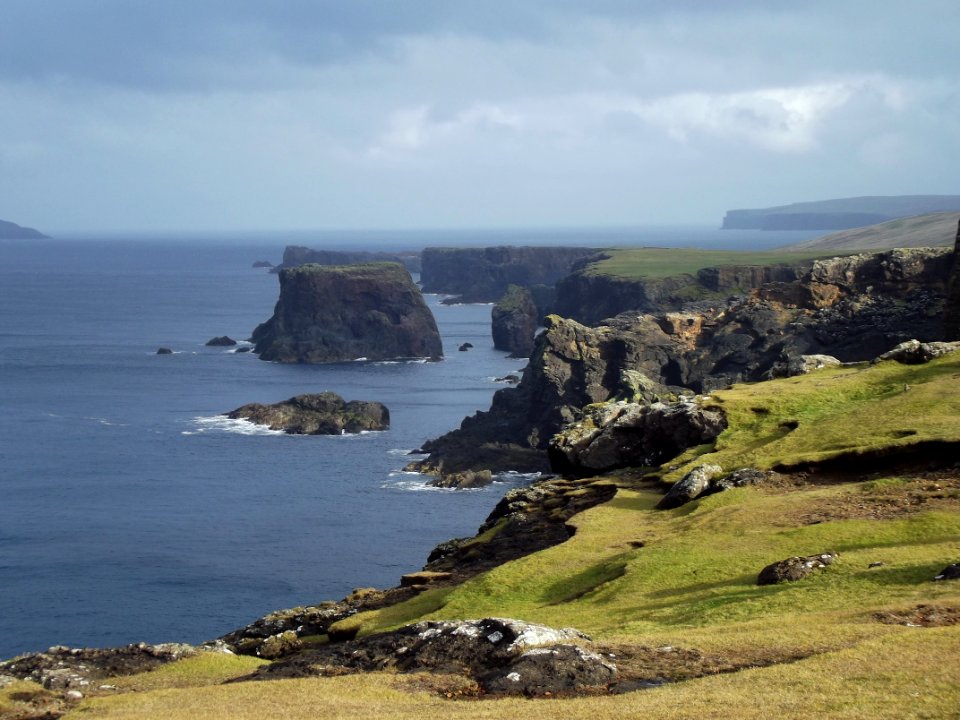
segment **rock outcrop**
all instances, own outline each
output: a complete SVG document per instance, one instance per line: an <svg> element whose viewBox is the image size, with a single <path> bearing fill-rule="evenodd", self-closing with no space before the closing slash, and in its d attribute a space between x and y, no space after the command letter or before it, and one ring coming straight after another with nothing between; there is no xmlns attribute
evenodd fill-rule
<svg viewBox="0 0 960 720"><path fill-rule="evenodd" d="M604 689L618 678L617 668L610 660L589 649L589 637L571 628L559 629L505 618L486 618L481 620L427 621L352 642L347 645L319 647L263 667L247 680L377 671L446 673L470 677L477 685L477 694L498 695L554 695L592 688Z"/></svg>
<svg viewBox="0 0 960 720"><path fill-rule="evenodd" d="M878 356L875 361L893 360L905 364L924 364L934 359L950 353L960 351L960 341L946 342L923 342L913 339L902 343L890 350Z"/></svg>
<svg viewBox="0 0 960 720"><path fill-rule="evenodd" d="M596 253L596 249L577 247L511 247L502 246L482 248L427 248L423 251L421 281L424 292L456 295L459 302L496 302L512 284L528 287L538 285L551 285L570 272L577 261Z"/></svg>
<svg viewBox="0 0 960 720"><path fill-rule="evenodd" d="M804 557L793 557L773 563L763 568L759 574L757 580L758 585L769 585L784 582L791 582L803 579L811 575L814 571L822 569L832 564L839 555L835 552L827 552Z"/></svg>
<svg viewBox="0 0 960 720"><path fill-rule="evenodd" d="M658 509L670 509L678 507L698 498L737 487L761 485L771 481L779 476L776 472L758 470L754 468L742 468L725 475L722 468L717 465L708 464L696 467L673 485L657 505Z"/></svg>
<svg viewBox="0 0 960 720"><path fill-rule="evenodd" d="M958 221L957 231L954 246L953 266L951 271L944 311L944 339L949 341L960 340L960 221Z"/></svg>
<svg viewBox="0 0 960 720"><path fill-rule="evenodd" d="M388 429L390 421L388 408L377 402L357 401L345 402L341 396L331 392L299 395L280 403L266 405L257 403L245 405L226 414L232 419L242 419L290 434L321 435L336 435Z"/></svg>
<svg viewBox="0 0 960 720"><path fill-rule="evenodd" d="M830 355L842 362L866 361L909 339L936 340L941 334L943 300L952 260L950 249L913 249L816 261L800 281L766 284L744 299L692 311L651 314L625 313L596 327L549 315L519 386L496 392L490 410L465 419L459 429L423 445L430 456L423 465L450 473L465 469L546 469L545 452L550 439L565 425L580 418L581 407L618 398L647 403L686 392L703 393L737 382L766 379L802 355Z"/></svg>
<svg viewBox="0 0 960 720"><path fill-rule="evenodd" d="M438 359L443 356L441 339L434 318L409 274L401 265L392 262L346 266L324 266L312 264L281 270L280 275L280 295L272 318L255 329L252 338L261 359L289 363L325 363L359 359L384 360L407 358L424 358Z"/></svg>
<svg viewBox="0 0 960 720"><path fill-rule="evenodd" d="M495 349L509 351L512 357L524 358L529 356L534 347L534 338L538 324L539 312L531 292L526 288L516 285L510 285L507 290L492 308L492 335Z"/></svg>
<svg viewBox="0 0 960 720"><path fill-rule="evenodd" d="M227 336L218 336L213 338L212 338L205 343L206 346L215 347L229 347L237 345L237 341Z"/></svg>
<svg viewBox="0 0 960 720"><path fill-rule="evenodd" d="M402 264L410 273L419 273L421 269L421 253L417 251L384 252L317 250L301 246L286 246L281 263L277 268L276 272L283 268L296 267L307 264L331 265L336 266L385 262L396 262Z"/></svg>
<svg viewBox="0 0 960 720"><path fill-rule="evenodd" d="M552 470L566 475L586 477L625 467L656 467L688 448L712 441L727 427L726 417L718 410L705 409L693 402L683 400L667 404L659 402L648 404L618 402L589 406L583 410L583 419L567 426L550 440L548 454Z"/></svg>

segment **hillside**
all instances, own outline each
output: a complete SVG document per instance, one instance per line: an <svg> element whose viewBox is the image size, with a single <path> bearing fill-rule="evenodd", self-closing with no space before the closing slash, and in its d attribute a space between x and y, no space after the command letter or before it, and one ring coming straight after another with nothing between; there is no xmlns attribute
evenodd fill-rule
<svg viewBox="0 0 960 720"><path fill-rule="evenodd" d="M785 247L783 251L810 252L848 252L887 249L902 247L925 247L952 246L955 240L960 212L935 213L902 218L864 227L838 232Z"/></svg>
<svg viewBox="0 0 960 720"><path fill-rule="evenodd" d="M960 196L950 195L916 195L912 196L870 196L797 203L767 208L728 210L722 224L722 229L799 230L839 230L865 226L903 217L948 211L960 211Z"/></svg>
<svg viewBox="0 0 960 720"><path fill-rule="evenodd" d="M10 221L0 220L0 239L45 239L49 237L30 227L24 227Z"/></svg>
<svg viewBox="0 0 960 720"><path fill-rule="evenodd" d="M960 580L933 581L942 567L960 560L960 471L930 452L919 466L898 453L935 441L953 455L960 438L960 354L952 353L922 366L892 362L824 370L800 377L731 387L699 402L724 409L731 424L714 442L689 452L650 474L629 470L581 481L581 494L592 485L612 487L614 497L566 520L572 534L567 541L503 564L458 584L425 589L407 602L350 616L330 628L342 635L372 636L417 621L500 616L583 630L594 638L589 646L617 665L624 693L611 695L598 690L575 698L531 701L514 697L465 702L450 698L475 698L476 686L463 675L354 671L324 666L326 636L314 638L304 651L266 666L261 659L204 652L150 672L113 679L63 717L132 718L392 717L489 718L525 715L572 718L657 717L948 717L960 701ZM657 510L662 483L706 462L717 462L730 471L745 462L780 470L761 485L726 490L671 510ZM832 564L800 581L758 586L758 571L774 560L829 552L840 554ZM26 681L0 689L0 715L57 706L56 693ZM847 465L818 466L826 455L886 454L882 469ZM475 551L494 540L502 523L473 540ZM883 418L883 422L853 425L853 417ZM547 497L539 512L556 507ZM270 682L229 682L245 678Z"/></svg>

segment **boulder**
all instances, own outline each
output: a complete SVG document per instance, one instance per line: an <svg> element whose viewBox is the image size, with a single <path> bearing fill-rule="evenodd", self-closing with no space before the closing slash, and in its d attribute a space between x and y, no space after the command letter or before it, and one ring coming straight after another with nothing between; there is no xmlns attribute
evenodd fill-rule
<svg viewBox="0 0 960 720"><path fill-rule="evenodd" d="M289 363L323 363L362 359L381 360L412 358L440 359L443 355L441 339L433 316L409 273L398 263L373 263L364 265L326 266L311 264L280 271L280 296L272 317L253 331L252 339L260 359Z"/></svg>
<svg viewBox="0 0 960 720"><path fill-rule="evenodd" d="M468 351L474 347L471 343L467 342L462 344L458 347L458 351L463 352L464 352Z"/></svg>
<svg viewBox="0 0 960 720"><path fill-rule="evenodd" d="M491 471L487 470L473 471L472 469L459 472L446 474L442 474L435 478L430 480L427 484L435 487L463 489L476 488L487 486L493 482L493 477Z"/></svg>
<svg viewBox="0 0 960 720"><path fill-rule="evenodd" d="M255 403L242 406L226 414L230 419L242 419L290 434L321 435L335 435L389 429L389 410L382 403L361 401L346 402L338 395L331 392L299 395L282 402L270 405Z"/></svg>
<svg viewBox="0 0 960 720"><path fill-rule="evenodd" d="M172 349L165 347L161 347L159 348L158 348L155 354L160 355L168 355L173 354L173 353Z"/></svg>
<svg viewBox="0 0 960 720"><path fill-rule="evenodd" d="M672 485L669 491L657 504L657 509L670 509L678 507L706 493L712 480L723 472L722 466L707 464L696 467L687 473L683 478Z"/></svg>
<svg viewBox="0 0 960 720"><path fill-rule="evenodd" d="M794 377L800 375L805 375L824 368L841 366L843 363L835 357L824 354L800 355L791 355L784 353L766 374L770 378Z"/></svg>
<svg viewBox="0 0 960 720"><path fill-rule="evenodd" d="M693 402L679 401L671 403L656 402L649 404L621 402L605 403L584 408L583 419L566 427L549 442L548 453L552 469L565 475L584 476L593 475L619 468L635 466L655 467L686 449L714 440L727 426L726 418L720 409L706 409Z"/></svg>
<svg viewBox="0 0 960 720"><path fill-rule="evenodd" d="M922 364L941 356L960 350L960 341L946 342L937 341L931 342L923 342L913 339L899 344L891 350L878 356L875 361L893 360L905 364Z"/></svg>
<svg viewBox="0 0 960 720"><path fill-rule="evenodd" d="M837 552L826 552L820 554L803 557L792 557L771 564L762 569L757 578L757 585L769 585L784 582L790 582L804 579L815 571L830 565L838 558Z"/></svg>
<svg viewBox="0 0 960 720"><path fill-rule="evenodd" d="M533 349L539 314L537 306L531 293L527 288L511 284L504 295L497 301L492 310L492 335L495 349L509 351L512 357L528 357Z"/></svg>
<svg viewBox="0 0 960 720"><path fill-rule="evenodd" d="M237 341L227 336L218 336L213 338L212 338L205 343L206 346L217 347L229 347L237 345Z"/></svg>

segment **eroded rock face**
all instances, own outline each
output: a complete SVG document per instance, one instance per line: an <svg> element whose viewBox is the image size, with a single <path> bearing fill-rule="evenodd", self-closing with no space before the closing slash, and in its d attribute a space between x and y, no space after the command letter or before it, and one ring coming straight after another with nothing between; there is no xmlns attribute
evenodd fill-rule
<svg viewBox="0 0 960 720"><path fill-rule="evenodd" d="M519 386L496 392L490 410L465 419L459 429L423 445L430 456L425 465L451 472L466 469L546 469L545 451L550 440L564 425L578 420L581 407L620 398L645 403L671 398L681 392L706 393L734 382L766 380L779 367L803 356L829 355L841 362L867 361L913 336L927 342L940 337L943 302L952 257L949 248L892 251L820 262L801 281L769 284L736 301L679 312L652 314L625 313L592 328L554 315L547 317Z"/></svg>
<svg viewBox="0 0 960 720"><path fill-rule="evenodd" d="M345 646L329 646L303 653L258 670L252 679L267 679L303 675L341 674L347 672L394 670L398 672L427 671L471 676L477 683L482 694L536 695L563 693L590 687L605 687L617 678L617 668L609 659L571 642L589 644L589 637L572 628L560 629L504 618L487 618L480 620L448 621L426 621L352 642Z"/></svg>
<svg viewBox="0 0 960 720"><path fill-rule="evenodd" d="M826 552L820 554L803 557L793 557L768 565L758 574L757 585L767 585L800 580L805 578L815 571L830 565L838 558L837 552Z"/></svg>
<svg viewBox="0 0 960 720"><path fill-rule="evenodd" d="M624 467L641 466L655 467L686 449L715 439L728 425L722 411L705 409L690 400L670 403L609 403L585 408L583 419L566 427L551 439L548 449L552 470L566 475L589 476Z"/></svg>
<svg viewBox="0 0 960 720"><path fill-rule="evenodd" d="M443 354L441 339L433 316L407 271L397 263L373 263L364 265L340 266L306 265L280 271L280 295L272 318L255 329L252 339L260 359L291 363L324 363L359 359L382 360L409 358L441 358Z"/></svg>
<svg viewBox="0 0 960 720"><path fill-rule="evenodd" d="M256 403L245 405L226 414L232 419L242 419L290 434L323 435L335 435L368 431L388 430L390 421L388 409L382 403L362 401L345 402L338 394L330 392L300 395L283 402L270 405Z"/></svg>
<svg viewBox="0 0 960 720"><path fill-rule="evenodd" d="M511 285L492 309L492 334L495 348L510 352L512 357L528 357L534 346L534 336L537 328L539 315L537 306L530 291L517 285Z"/></svg>

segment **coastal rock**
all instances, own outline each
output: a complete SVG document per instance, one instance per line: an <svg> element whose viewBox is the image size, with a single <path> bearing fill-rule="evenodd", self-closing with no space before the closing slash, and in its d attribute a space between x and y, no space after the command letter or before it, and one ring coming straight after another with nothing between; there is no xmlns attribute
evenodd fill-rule
<svg viewBox="0 0 960 720"><path fill-rule="evenodd" d="M617 678L617 668L598 654L580 646L589 644L589 637L572 628L558 629L507 618L486 618L479 620L445 621L426 621L338 646L322 646L261 668L248 679L259 679L391 670L403 673L428 671L438 673L465 675L474 678L483 694L541 695L595 686L604 687Z"/></svg>
<svg viewBox="0 0 960 720"><path fill-rule="evenodd" d="M504 295L497 301L492 310L492 333L495 349L509 351L512 357L528 357L533 349L539 314L537 306L530 291L518 285L510 285Z"/></svg>
<svg viewBox="0 0 960 720"><path fill-rule="evenodd" d="M172 349L165 347L161 347L157 349L155 355L168 355L173 354Z"/></svg>
<svg viewBox="0 0 960 720"><path fill-rule="evenodd" d="M330 392L299 395L282 402L270 405L256 403L245 405L226 414L231 419L242 419L290 434L319 435L335 435L389 429L389 410L382 403L361 401L346 402L337 394Z"/></svg>
<svg viewBox="0 0 960 720"><path fill-rule="evenodd" d="M442 358L442 344L435 320L408 272L400 264L382 263L350 266L324 266L312 264L281 270L280 275L280 295L272 318L255 329L252 339L260 359L289 363L325 363L359 359L380 360L411 358Z"/></svg>
<svg viewBox="0 0 960 720"><path fill-rule="evenodd" d="M494 302L504 295L510 284L528 287L536 285L551 285L570 272L577 261L596 253L595 249L578 247L534 247L500 246L481 248L427 248L423 251L421 279L424 292L455 295L458 302Z"/></svg>
<svg viewBox="0 0 960 720"><path fill-rule="evenodd" d="M793 557L768 565L758 574L757 585L767 585L800 580L807 577L815 571L830 565L838 558L837 552L826 552L820 554L803 557Z"/></svg>
<svg viewBox="0 0 960 720"><path fill-rule="evenodd" d="M703 408L689 400L671 403L656 402L648 404L620 402L585 407L583 419L565 428L551 439L548 450L552 470L566 475L589 476L619 468L635 466L655 467L686 449L715 439L728 425L722 411Z"/></svg>
<svg viewBox="0 0 960 720"><path fill-rule="evenodd" d="M475 471L469 470L460 472L447 474L443 474L427 482L427 484L434 487L464 489L484 487L492 483L493 479L492 473L488 470Z"/></svg>
<svg viewBox="0 0 960 720"><path fill-rule="evenodd" d="M912 339L898 345L894 348L878 356L875 361L892 360L905 364L922 364L941 356L960 350L960 341L948 342L922 342Z"/></svg>
<svg viewBox="0 0 960 720"><path fill-rule="evenodd" d="M119 648L72 648L61 646L52 647L45 652L21 655L8 661L0 663L0 673L35 682L50 690L85 689L106 678L135 674L155 669L164 664L176 661L196 653L197 649L189 645L177 643L154 644L138 643Z"/></svg>
<svg viewBox="0 0 960 720"><path fill-rule="evenodd" d="M253 268L272 268L275 266L270 261L262 260L256 260L252 265Z"/></svg>
<svg viewBox="0 0 960 720"><path fill-rule="evenodd" d="M705 394L733 383L766 379L776 365L804 355L829 355L844 363L866 361L911 337L933 342L942 334L942 308L953 255L948 248L891 251L821 262L798 282L769 284L736 301L679 312L648 314L624 313L593 328L555 315L547 316L519 385L496 392L489 410L464 419L459 429L423 444L430 456L424 464L450 473L464 469L543 470L548 466L545 452L550 439L566 425L576 420L581 408L596 403L621 399L643 403L666 400L686 392Z"/></svg>
<svg viewBox="0 0 960 720"><path fill-rule="evenodd" d="M469 350L473 348L473 347L472 343L467 342L462 344L458 347L458 351L463 352L469 351Z"/></svg>
<svg viewBox="0 0 960 720"><path fill-rule="evenodd" d="M228 347L237 345L237 341L227 336L220 336L209 339L205 344L206 346L217 347Z"/></svg>
<svg viewBox="0 0 960 720"><path fill-rule="evenodd" d="M944 308L944 339L948 341L960 340L960 221L958 221L954 244L953 262L947 290L947 296Z"/></svg>

